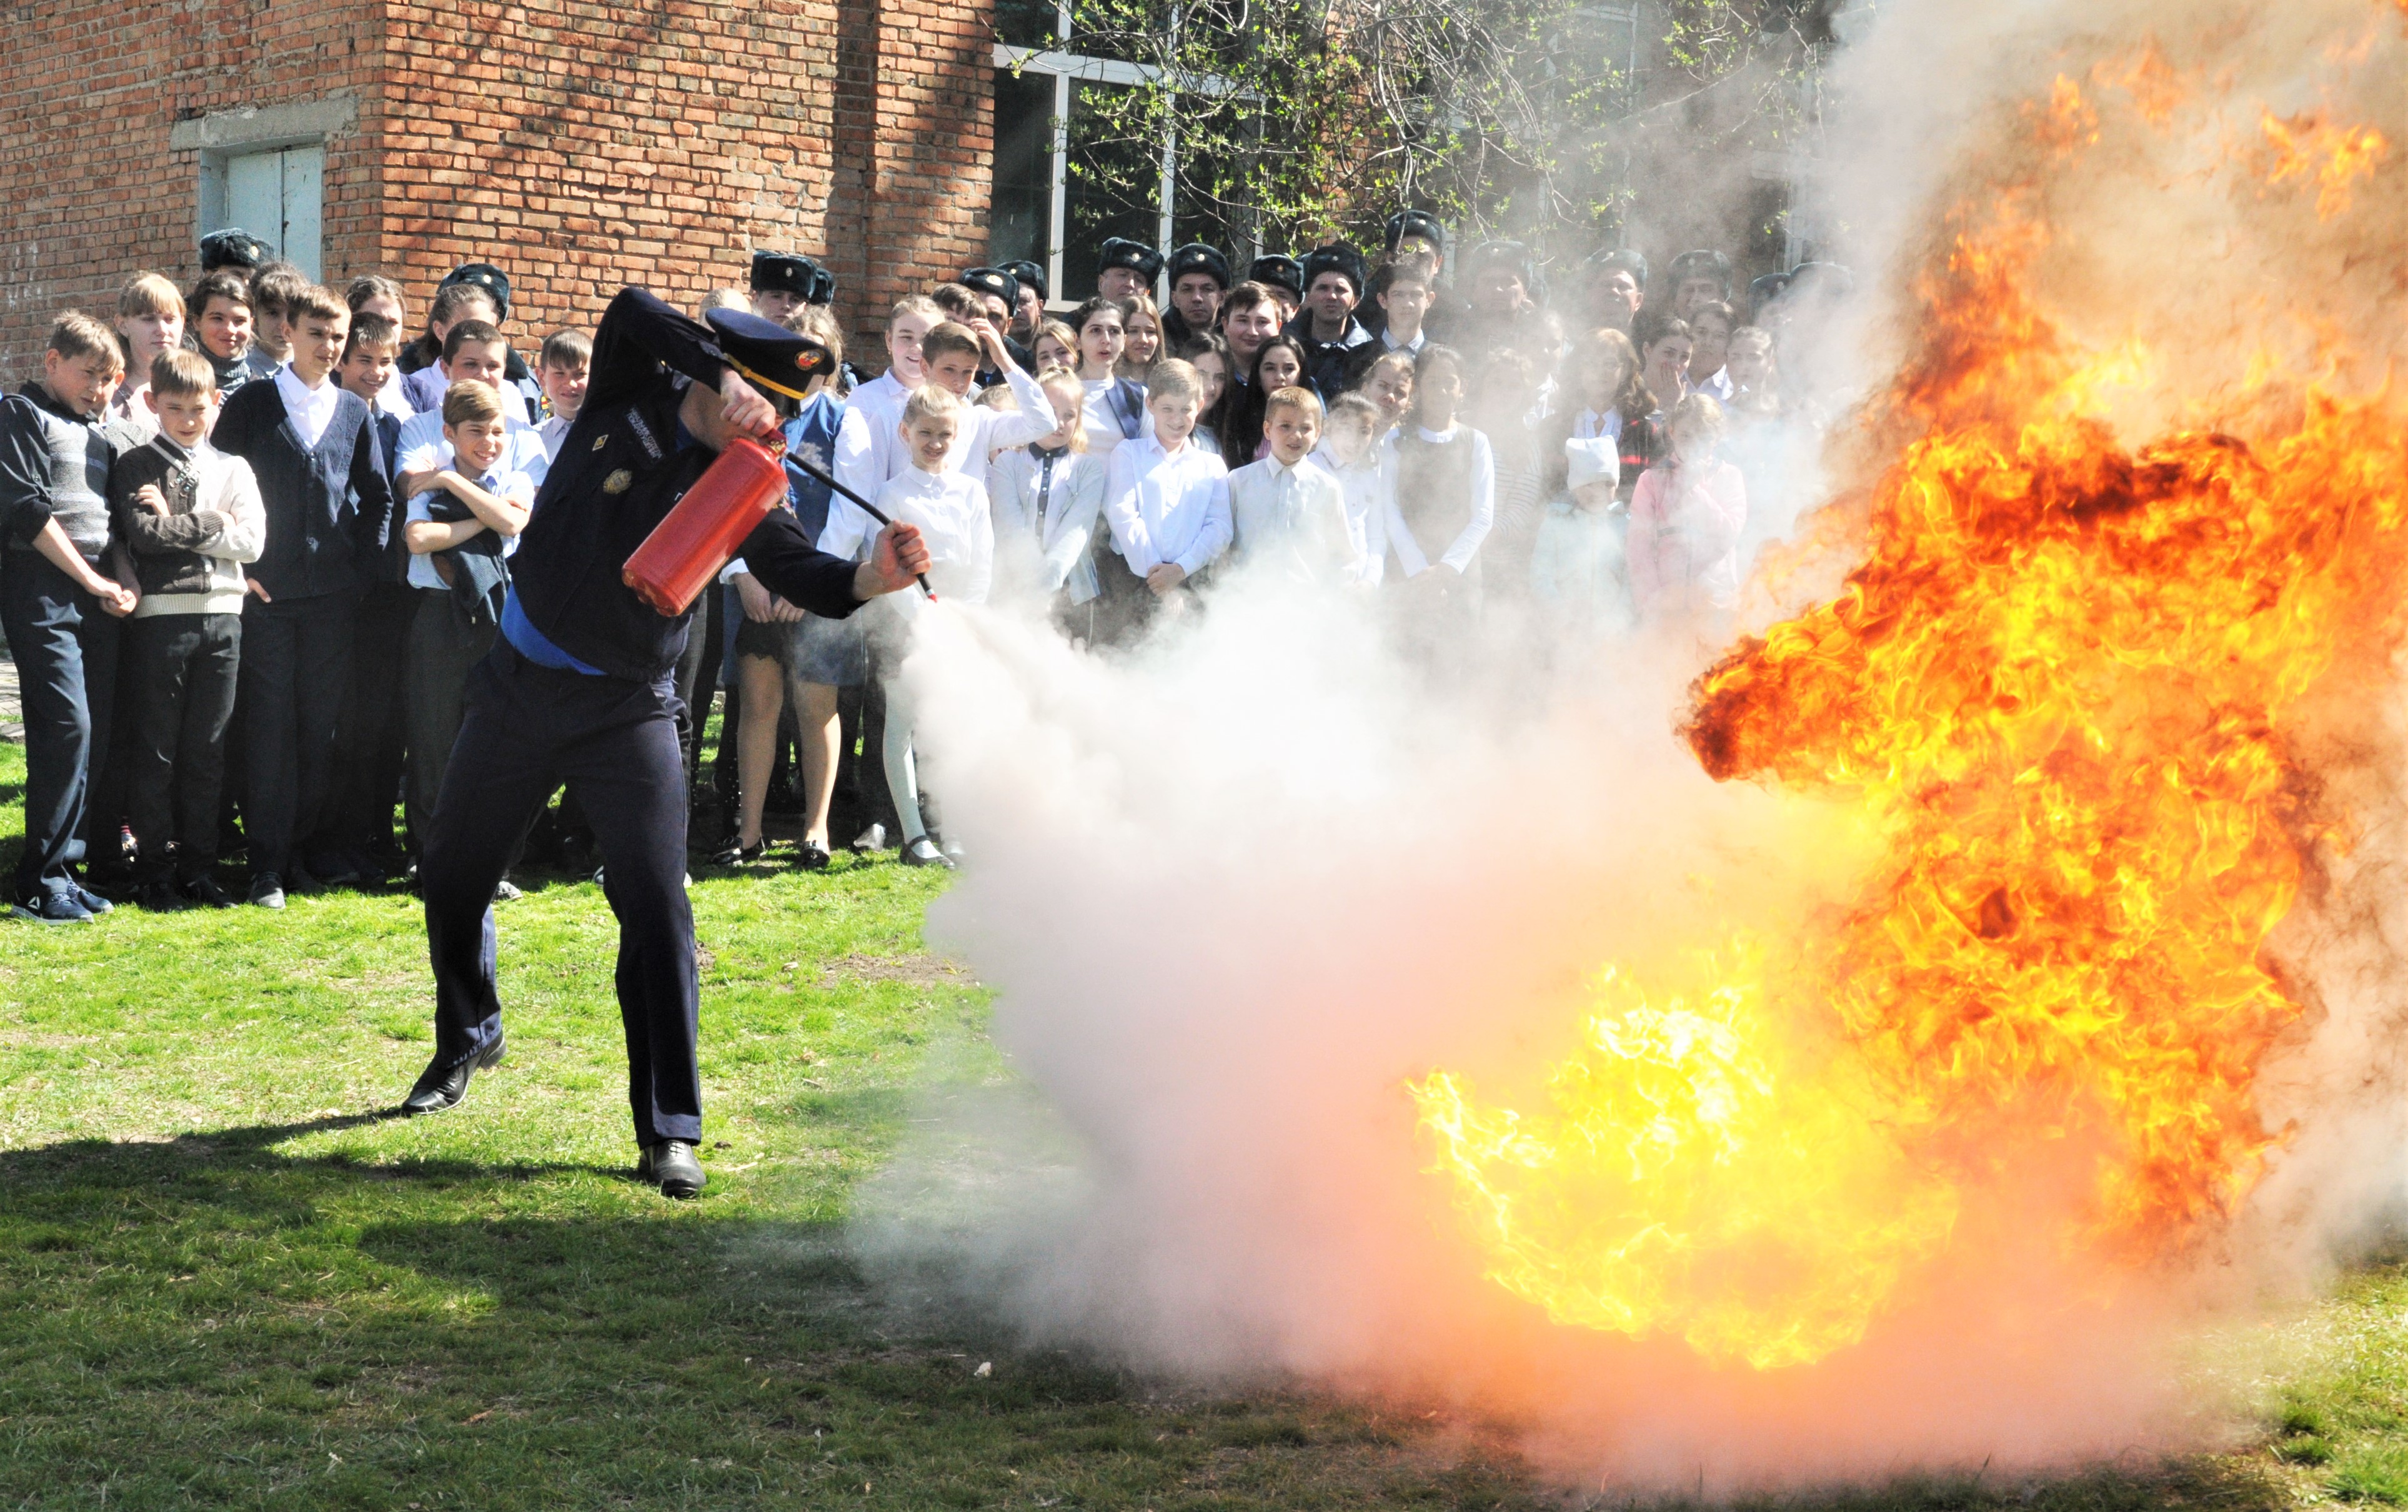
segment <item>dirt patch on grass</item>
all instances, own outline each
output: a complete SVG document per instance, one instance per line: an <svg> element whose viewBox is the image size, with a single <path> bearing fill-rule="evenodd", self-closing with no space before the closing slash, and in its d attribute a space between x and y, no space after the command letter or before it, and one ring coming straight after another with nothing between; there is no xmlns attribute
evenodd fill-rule
<svg viewBox="0 0 2408 1512"><path fill-rule="evenodd" d="M920 985L976 986L977 982L965 966L924 952L899 957L875 957L854 952L821 963L824 985L832 987L843 982L874 982L897 981Z"/></svg>

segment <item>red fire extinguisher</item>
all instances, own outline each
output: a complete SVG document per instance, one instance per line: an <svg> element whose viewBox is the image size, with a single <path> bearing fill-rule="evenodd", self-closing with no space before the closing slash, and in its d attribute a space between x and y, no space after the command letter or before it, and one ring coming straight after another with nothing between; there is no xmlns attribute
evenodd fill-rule
<svg viewBox="0 0 2408 1512"><path fill-rule="evenodd" d="M785 498L787 483L781 457L785 448L781 436L767 444L743 437L730 442L626 561L622 580L662 615L671 617L683 613L772 508Z"/></svg>

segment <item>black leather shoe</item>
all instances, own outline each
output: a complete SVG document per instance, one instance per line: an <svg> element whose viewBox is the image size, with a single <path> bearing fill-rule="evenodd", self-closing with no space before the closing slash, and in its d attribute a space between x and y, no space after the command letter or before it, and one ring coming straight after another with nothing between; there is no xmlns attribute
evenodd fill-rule
<svg viewBox="0 0 2408 1512"><path fill-rule="evenodd" d="M766 839L756 839L749 848L741 842L739 837L730 836L709 858L710 863L722 866L731 866L758 861L766 849Z"/></svg>
<svg viewBox="0 0 2408 1512"><path fill-rule="evenodd" d="M474 1071L490 1068L504 1058L506 1039L498 1034L492 1046L481 1054L470 1057L447 1069L431 1063L400 1107L405 1115L415 1116L442 1112L457 1106L463 1101Z"/></svg>
<svg viewBox="0 0 2408 1512"><path fill-rule="evenodd" d="M899 858L903 864L910 866L934 866L952 870L955 863L944 855L931 840L924 835L905 842Z"/></svg>
<svg viewBox="0 0 2408 1512"><path fill-rule="evenodd" d="M831 854L824 847L807 839L800 843L799 867L808 871L820 871L827 869L831 861Z"/></svg>
<svg viewBox="0 0 2408 1512"><path fill-rule="evenodd" d="M708 1181L691 1143L664 1139L643 1148L638 1170L639 1179L658 1186L664 1195L677 1200L697 1196Z"/></svg>
<svg viewBox="0 0 2408 1512"><path fill-rule="evenodd" d="M191 902L176 889L170 881L163 878L144 883L137 892L136 903L146 911L158 912L182 911L192 906Z"/></svg>
<svg viewBox="0 0 2408 1512"><path fill-rule="evenodd" d="M228 908L235 906L235 901L212 875L205 874L183 885L181 890L184 896L196 904L215 908Z"/></svg>

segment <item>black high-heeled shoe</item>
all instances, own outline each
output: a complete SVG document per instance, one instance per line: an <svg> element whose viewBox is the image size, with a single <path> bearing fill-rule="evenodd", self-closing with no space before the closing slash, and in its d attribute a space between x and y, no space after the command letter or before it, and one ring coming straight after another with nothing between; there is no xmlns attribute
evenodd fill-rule
<svg viewBox="0 0 2408 1512"><path fill-rule="evenodd" d="M712 865L731 866L758 860L766 850L766 838L757 841L748 848L742 845L739 837L730 836L709 859Z"/></svg>
<svg viewBox="0 0 2408 1512"><path fill-rule="evenodd" d="M820 871L827 869L831 862L831 853L827 849L815 842L806 839L800 843L800 854L797 863L801 869L809 871Z"/></svg>

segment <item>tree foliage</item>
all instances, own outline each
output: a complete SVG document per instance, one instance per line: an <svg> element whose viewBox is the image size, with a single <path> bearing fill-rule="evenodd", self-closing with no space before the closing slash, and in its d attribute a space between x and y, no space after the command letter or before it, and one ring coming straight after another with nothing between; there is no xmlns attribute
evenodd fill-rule
<svg viewBox="0 0 2408 1512"><path fill-rule="evenodd" d="M1558 231L1616 231L1643 176L1637 165L1668 153L1790 149L1813 122L1813 75L1828 42L1832 0L1681 0L1628 6L1558 0L1207 0L1177 7L1161 0L1074 0L1068 51L1140 65L1140 83L1082 93L1070 171L1131 202L1153 203L1168 141L1183 223L1209 222L1229 245L1304 246L1334 233L1368 238L1395 207L1419 205L1469 233L1544 238Z"/></svg>

